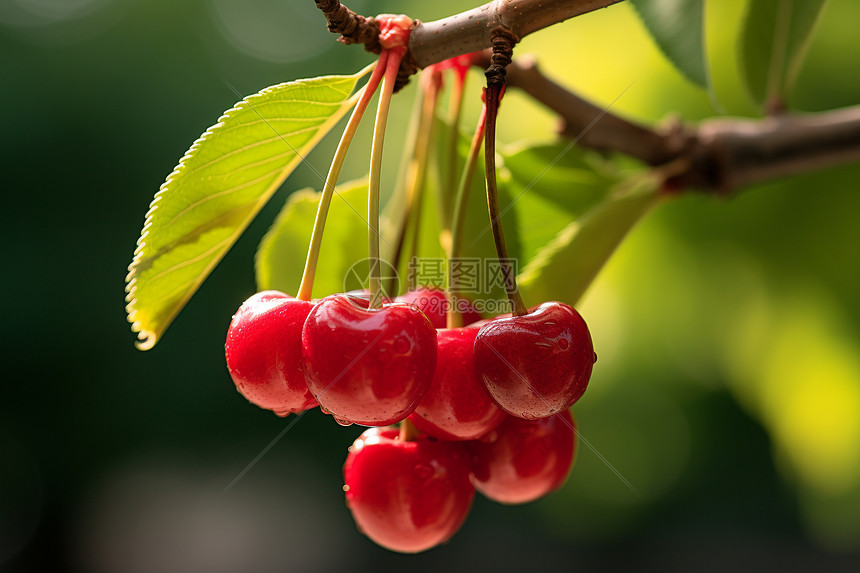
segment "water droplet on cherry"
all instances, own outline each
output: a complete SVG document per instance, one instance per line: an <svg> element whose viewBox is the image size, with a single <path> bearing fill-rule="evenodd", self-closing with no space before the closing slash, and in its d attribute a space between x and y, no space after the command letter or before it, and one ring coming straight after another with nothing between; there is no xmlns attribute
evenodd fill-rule
<svg viewBox="0 0 860 573"><path fill-rule="evenodd" d="M352 422L341 419L334 417L335 422L341 426L345 427L349 427L353 424Z"/></svg>
<svg viewBox="0 0 860 573"><path fill-rule="evenodd" d="M404 337L398 337L395 341L394 345L394 349L396 353L403 354L408 353L411 349L411 345L409 341Z"/></svg>
<svg viewBox="0 0 860 573"><path fill-rule="evenodd" d="M561 350L566 350L569 346L569 342L566 338L562 338L558 340L558 345Z"/></svg>
<svg viewBox="0 0 860 573"><path fill-rule="evenodd" d="M435 472L432 466L428 464L423 463L415 464L414 471L418 479L423 481L427 480L433 476Z"/></svg>

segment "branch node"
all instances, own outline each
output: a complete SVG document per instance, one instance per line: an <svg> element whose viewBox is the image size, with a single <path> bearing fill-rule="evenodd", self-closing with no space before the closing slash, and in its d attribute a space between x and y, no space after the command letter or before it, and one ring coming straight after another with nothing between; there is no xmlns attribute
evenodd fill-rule
<svg viewBox="0 0 860 573"><path fill-rule="evenodd" d="M363 16L354 12L336 0L315 0L316 5L323 13L327 21L327 29L333 33L340 34L338 41L346 45L357 44L362 44L367 52L375 54L381 53L383 47L380 41L381 24L376 18ZM402 60L394 87L395 94L408 84L409 78L420 70L409 50ZM416 27L420 22L415 20L412 27Z"/></svg>
<svg viewBox="0 0 860 573"><path fill-rule="evenodd" d="M338 41L344 44L362 44L367 52L379 54L382 48L379 41L380 26L378 22L372 17L368 18L358 14L341 4L339 0L315 0L316 5L323 13L328 23L326 28L333 33L340 34Z"/></svg>
<svg viewBox="0 0 860 573"><path fill-rule="evenodd" d="M507 27L503 25L497 25L491 31L492 52L490 59L490 64L485 73L488 88L493 87L501 88L505 83L506 68L511 63L513 54L513 48L515 44L519 42L519 38Z"/></svg>

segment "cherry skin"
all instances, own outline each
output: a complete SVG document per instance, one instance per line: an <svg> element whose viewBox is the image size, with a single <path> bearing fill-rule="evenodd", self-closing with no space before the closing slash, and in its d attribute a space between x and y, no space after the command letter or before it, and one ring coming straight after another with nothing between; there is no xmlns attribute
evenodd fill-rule
<svg viewBox="0 0 860 573"><path fill-rule="evenodd" d="M370 428L362 434L350 448L344 467L344 486L347 504L359 529L376 543L388 549L404 553L414 553L426 550L446 541L459 529L468 514L475 492L469 476L471 468L467 451L462 443L436 441L422 434L412 441L400 440L398 428Z"/></svg>
<svg viewBox="0 0 860 573"><path fill-rule="evenodd" d="M342 294L349 297L354 298L362 299L369 302L370 298L370 289L353 289ZM384 303L389 303L392 301L387 297L383 296L382 301Z"/></svg>
<svg viewBox="0 0 860 573"><path fill-rule="evenodd" d="M409 419L418 429L434 437L445 440L469 440L478 438L499 425L507 416L492 401L477 375L474 364L474 340L478 333L475 327L437 330L437 360L435 374L429 389Z"/></svg>
<svg viewBox="0 0 860 573"><path fill-rule="evenodd" d="M472 453L472 481L477 490L490 499L505 504L517 504L530 502L556 490L564 484L571 468L576 447L575 424L568 410L539 420L524 420L509 416L499 427L480 439L469 443Z"/></svg>
<svg viewBox="0 0 860 573"><path fill-rule="evenodd" d="M296 299L278 291L264 291L254 295L244 302L232 319L226 338L225 351L228 369L238 391L251 402L260 407L271 410L281 416L302 411L317 406L316 400L308 389L302 368L302 355L301 332L306 318L314 305L310 302Z"/></svg>
<svg viewBox="0 0 860 573"><path fill-rule="evenodd" d="M504 313L494 317L480 320L470 323L465 323L467 327L472 328L480 328L486 324L499 319L504 318L509 318L513 316L512 313Z"/></svg>
<svg viewBox="0 0 860 573"><path fill-rule="evenodd" d="M302 355L307 384L323 409L334 416L340 423L355 423L368 426L382 426L403 420L414 410L430 385L436 362L436 331L425 315L410 305L391 303L377 309L368 308L368 301L337 294L321 300L309 313L302 332Z"/></svg>
<svg viewBox="0 0 860 573"><path fill-rule="evenodd" d="M493 320L481 327L475 341L475 360L478 374L492 398L501 409L514 416L526 419L539 419L566 410L580 398L586 390L591 374L595 356L589 331L582 317L570 306L557 302L547 302L531 310L529 314Z"/></svg>
<svg viewBox="0 0 860 573"><path fill-rule="evenodd" d="M396 297L395 301L413 304L426 314L437 329L447 327L447 313L449 306L449 302L444 291L434 288L420 287ZM463 315L463 324L469 324L481 320L481 316L470 302L464 298L458 298L458 305Z"/></svg>

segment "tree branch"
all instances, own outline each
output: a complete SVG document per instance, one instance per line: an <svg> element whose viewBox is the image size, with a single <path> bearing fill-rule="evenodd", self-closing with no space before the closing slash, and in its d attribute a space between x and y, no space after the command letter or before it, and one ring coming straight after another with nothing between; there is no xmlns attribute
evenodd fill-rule
<svg viewBox="0 0 860 573"><path fill-rule="evenodd" d="M692 187L707 191L729 193L751 184L847 163L860 162L860 106L813 114L774 116L759 120L715 119L688 126L675 123L663 129L655 129L624 119L577 96L542 74L533 60L520 58L507 67L507 84L522 90L557 113L563 120L562 134L577 139L580 145L606 152L620 152L654 166L675 162L683 167L669 181L670 186L680 188ZM475 63L485 68L488 59Z"/></svg>
<svg viewBox="0 0 860 573"><path fill-rule="evenodd" d="M620 152L654 166L674 163L673 175L668 183L670 187L690 187L727 193L754 183L831 166L860 161L860 106L808 115L777 115L761 120L714 119L692 126L684 126L677 122L657 129L624 119L577 96L542 74L533 61L520 59L507 67L509 85L521 89L557 113L564 120L563 135L577 139L581 145L605 152ZM617 3L623 0L495 0L479 7L438 21L417 24L410 34L410 52L397 85L403 85L416 65L422 68L449 58L486 49L491 45L493 32L502 29L516 40L552 24ZM339 0L315 0L326 17L332 31L341 34L343 43L361 43L371 51L378 51L378 28L374 19L360 16L340 5ZM489 56L478 63L486 68L489 63Z"/></svg>
<svg viewBox="0 0 860 573"><path fill-rule="evenodd" d="M417 21L410 34L409 49L402 62L395 89L397 91L408 83L408 78L420 68L454 57L479 51L491 47L493 31L502 29L517 42L528 34L573 17L618 3L624 0L495 0L484 5L450 17L427 23ZM381 49L378 38L379 25L374 18L368 18L357 14L336 0L315 0L316 5L326 18L329 31L340 34L339 41L346 44L361 43L368 52L379 53Z"/></svg>
<svg viewBox="0 0 860 573"><path fill-rule="evenodd" d="M379 42L380 27L374 18L367 18L354 12L336 0L315 0L317 8L321 10L327 21L327 29L333 33L340 34L338 41L347 45L357 43L364 45L366 50L372 53L380 53L381 49Z"/></svg>
<svg viewBox="0 0 860 573"><path fill-rule="evenodd" d="M409 47L414 63L421 68L457 56L483 50L491 46L492 30L499 27L505 28L520 40L528 34L573 17L618 3L624 0L495 0L484 5L450 17L427 23L419 23L411 33Z"/></svg>

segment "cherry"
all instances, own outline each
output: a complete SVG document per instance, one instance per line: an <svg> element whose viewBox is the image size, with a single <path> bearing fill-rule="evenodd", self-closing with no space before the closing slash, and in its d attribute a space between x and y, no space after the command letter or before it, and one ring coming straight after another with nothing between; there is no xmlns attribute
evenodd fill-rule
<svg viewBox="0 0 860 573"><path fill-rule="evenodd" d="M472 328L480 328L486 324L501 318L509 318L514 315L511 313L504 313L494 317L480 320L473 322L469 323L465 323L467 327Z"/></svg>
<svg viewBox="0 0 860 573"><path fill-rule="evenodd" d="M434 288L420 287L415 290L407 292L395 298L397 302L413 304L426 314L436 328L445 328L447 324L447 312L449 308L449 301L444 291ZM467 299L458 298L458 304L463 315L463 324L469 324L481 320L481 315Z"/></svg>
<svg viewBox="0 0 860 573"><path fill-rule="evenodd" d="M409 419L420 431L444 440L468 440L480 437L500 424L508 416L493 403L477 375L474 364L474 340L478 333L475 327L437 330L437 360L435 374L429 389Z"/></svg>
<svg viewBox="0 0 860 573"><path fill-rule="evenodd" d="M514 416L526 419L539 419L566 410L582 396L587 387L595 357L591 338L585 322L573 308L560 302L546 302L526 314L493 320L481 327L475 341L475 360L478 373L489 393L500 408Z"/></svg>
<svg viewBox="0 0 860 573"><path fill-rule="evenodd" d="M510 416L497 428L479 440L470 442L473 468L472 481L477 490L488 498L501 503L514 504L530 502L556 490L564 484L571 467L576 447L575 426L569 411L565 411L539 420L524 420Z"/></svg>
<svg viewBox="0 0 860 573"><path fill-rule="evenodd" d="M369 302L371 295L369 289L363 288L365 289L356 289L348 291L343 294L352 298L362 299ZM392 302L388 297L383 296L382 301L386 303Z"/></svg>
<svg viewBox="0 0 860 573"><path fill-rule="evenodd" d="M238 391L251 402L260 407L271 410L282 417L317 406L317 402L308 389L302 369L302 353L301 334L304 321L314 305L310 302L296 299L278 291L263 291L254 295L244 302L232 319L226 338L225 351L228 369Z"/></svg>
<svg viewBox="0 0 860 573"><path fill-rule="evenodd" d="M426 550L446 541L458 530L468 514L475 491L470 481L470 466L468 453L463 444L436 441L422 434L412 441L400 440L398 428L387 427L367 429L350 448L344 467L344 479L347 504L359 529L376 543L391 550L406 553L413 553Z"/></svg>
<svg viewBox="0 0 860 573"><path fill-rule="evenodd" d="M371 426L382 426L403 420L414 410L430 385L436 362L436 331L425 315L415 308L405 304L389 303L378 309L368 308L368 300L333 294L314 306L307 318L302 333L302 355L308 387L320 403L321 407L342 423L355 423Z"/></svg>

